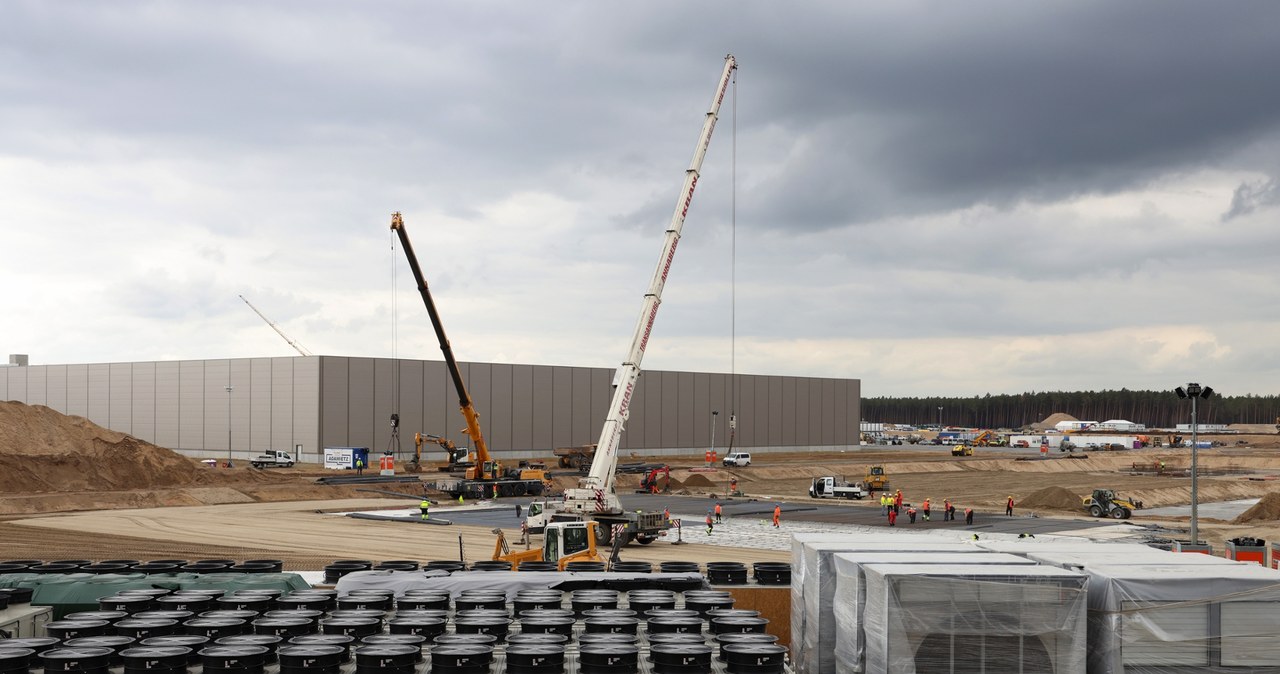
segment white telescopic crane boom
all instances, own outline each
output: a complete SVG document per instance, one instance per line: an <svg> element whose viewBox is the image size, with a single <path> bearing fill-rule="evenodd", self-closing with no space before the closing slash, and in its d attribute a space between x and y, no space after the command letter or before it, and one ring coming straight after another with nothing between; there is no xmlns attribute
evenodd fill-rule
<svg viewBox="0 0 1280 674"><path fill-rule="evenodd" d="M617 370L614 380L615 389L589 473L580 481L579 488L566 494L566 505L569 510L590 511L620 511L621 507L614 491L615 474L621 437L630 409L635 387L641 372L641 364L661 301L661 297L699 177L702 164L718 117L718 113L736 67L736 59L731 54L726 56L724 68L704 123L669 225L666 232L661 254L643 302L642 308L626 358Z"/></svg>
<svg viewBox="0 0 1280 674"><path fill-rule="evenodd" d="M273 322L269 319L248 300L242 295L237 295L243 301L293 348L302 356L311 356L313 355L297 342L289 337Z"/></svg>

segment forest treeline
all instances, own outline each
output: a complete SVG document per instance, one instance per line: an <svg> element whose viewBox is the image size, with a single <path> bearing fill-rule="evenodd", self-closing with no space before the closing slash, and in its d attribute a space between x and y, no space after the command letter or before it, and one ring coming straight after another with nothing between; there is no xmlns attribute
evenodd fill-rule
<svg viewBox="0 0 1280 674"><path fill-rule="evenodd" d="M1036 392L965 397L882 397L862 399L862 419L867 422L926 425L940 422L945 425L984 428L1020 428L1043 420L1054 413L1066 413L1081 420L1098 421L1122 419L1159 428L1167 428L1182 423L1190 423L1191 402L1177 397L1172 391L1121 390L1066 392ZM1280 395L1257 396L1253 395L1222 397L1216 396L1198 401L1198 418L1200 423L1229 424L1235 423L1276 424L1280 415Z"/></svg>

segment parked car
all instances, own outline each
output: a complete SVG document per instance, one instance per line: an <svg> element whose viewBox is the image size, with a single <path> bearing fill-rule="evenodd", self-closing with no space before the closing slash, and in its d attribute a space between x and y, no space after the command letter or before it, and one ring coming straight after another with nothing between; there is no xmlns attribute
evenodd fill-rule
<svg viewBox="0 0 1280 674"><path fill-rule="evenodd" d="M751 457L750 453L744 452L735 452L725 456L722 462L725 467L731 466L742 467L749 466L751 463Z"/></svg>

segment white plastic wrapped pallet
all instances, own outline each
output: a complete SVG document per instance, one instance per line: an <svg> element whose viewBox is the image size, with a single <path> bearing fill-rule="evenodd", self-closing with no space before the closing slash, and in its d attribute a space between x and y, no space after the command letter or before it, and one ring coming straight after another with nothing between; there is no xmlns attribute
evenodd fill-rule
<svg viewBox="0 0 1280 674"><path fill-rule="evenodd" d="M1024 556L1031 560L1063 568L1078 568L1089 565L1114 564L1145 564L1203 566L1215 566L1234 565L1239 563L1225 558L1195 553L1178 553L1151 548L1142 552L1113 552L1100 547L1081 550L1053 550L1028 553Z"/></svg>
<svg viewBox="0 0 1280 674"><path fill-rule="evenodd" d="M899 565L871 564L862 566L866 588L864 623L866 642L865 672L869 674L907 674L956 671L958 662L964 671L1024 674L1051 672L1058 674L1084 674L1086 663L1086 576L1072 571L1039 565Z"/></svg>
<svg viewBox="0 0 1280 674"><path fill-rule="evenodd" d="M1168 672L1201 672L1220 674L1280 672L1280 571L1244 563L1202 565L1174 564L1085 564L1084 570L1090 577L1089 596L1090 674L1152 674Z"/></svg>
<svg viewBox="0 0 1280 674"><path fill-rule="evenodd" d="M861 567L867 564L1004 565L1027 566L1037 563L1024 557L1002 553L978 552L926 552L922 553L880 552L835 553L832 558L832 566L836 576L835 591L832 601L836 632L834 656L837 674L863 673L864 663L865 640L862 623L865 606L865 584Z"/></svg>
<svg viewBox="0 0 1280 674"><path fill-rule="evenodd" d="M793 661L797 674L835 674L835 624L832 602L835 586L835 577L830 560L832 555L841 552L877 551L920 552L982 552L967 542L935 535L863 532L839 536L823 535L793 536L792 619Z"/></svg>
<svg viewBox="0 0 1280 674"><path fill-rule="evenodd" d="M1099 541L1076 537L1052 536L1022 539L1012 538L1001 539L985 537L974 543L977 547L994 552L1003 552L1013 554L1025 554L1032 552L1054 550L1066 550L1079 552L1089 550L1101 550L1114 553L1131 552L1135 554L1144 554L1157 549L1143 544Z"/></svg>

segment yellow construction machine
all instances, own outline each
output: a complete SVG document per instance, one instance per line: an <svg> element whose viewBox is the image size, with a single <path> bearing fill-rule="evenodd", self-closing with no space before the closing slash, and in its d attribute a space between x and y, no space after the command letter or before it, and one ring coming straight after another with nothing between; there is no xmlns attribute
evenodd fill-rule
<svg viewBox="0 0 1280 674"><path fill-rule="evenodd" d="M492 559L512 562L512 570L517 570L521 563L533 561L554 561L562 572L570 561L588 561L601 562L607 560L597 551L597 523L590 521L573 521L548 523L543 533L543 546L522 551L512 551L501 529L493 529L497 536Z"/></svg>
<svg viewBox="0 0 1280 674"><path fill-rule="evenodd" d="M950 451L952 457L973 456L973 448L969 445L961 444L961 445L953 445Z"/></svg>
<svg viewBox="0 0 1280 674"><path fill-rule="evenodd" d="M887 473L884 466L878 465L873 466L869 466L863 482L868 492L888 490L889 486L889 481Z"/></svg>
<svg viewBox="0 0 1280 674"><path fill-rule="evenodd" d="M1110 517L1114 519L1129 519L1133 511L1143 507L1143 503L1120 496L1114 490L1106 489L1095 489L1091 495L1082 497L1082 505L1093 517Z"/></svg>

